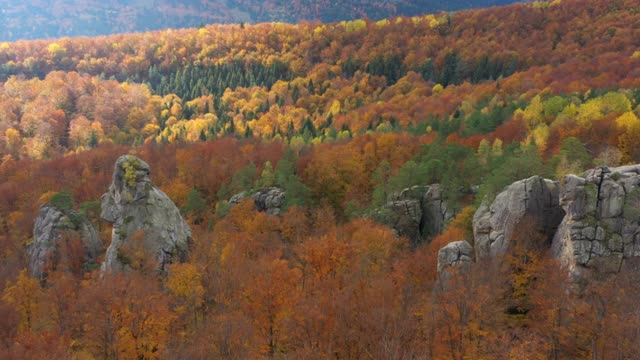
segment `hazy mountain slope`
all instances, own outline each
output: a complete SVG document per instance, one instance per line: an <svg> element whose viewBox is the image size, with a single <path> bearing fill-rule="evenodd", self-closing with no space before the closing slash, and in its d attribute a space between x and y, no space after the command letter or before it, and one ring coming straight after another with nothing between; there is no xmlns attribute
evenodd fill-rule
<svg viewBox="0 0 640 360"><path fill-rule="evenodd" d="M135 32L168 28L196 27L208 23L221 23L294 22L319 20L325 22L368 17L376 19L399 15L409 16L424 13L474 8L513 3L513 0L456 0L443 2L435 0L378 0L374 1L360 0L323 1L300 0L289 1L277 0L258 1L254 0L186 0L180 1L158 0L141 0L133 1L113 0L103 1L57 0L51 1L37 0L25 2L2 0L0 4L0 41L11 41L21 39L85 36L92 36L126 32Z"/></svg>

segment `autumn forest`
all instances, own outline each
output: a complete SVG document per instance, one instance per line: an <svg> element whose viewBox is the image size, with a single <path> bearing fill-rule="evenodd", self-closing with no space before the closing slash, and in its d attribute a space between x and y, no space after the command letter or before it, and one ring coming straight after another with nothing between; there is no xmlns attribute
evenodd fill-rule
<svg viewBox="0 0 640 360"><path fill-rule="evenodd" d="M611 168L640 162L640 0L552 0L481 9L378 20L211 25L191 29L0 43L0 358L5 359L512 359L633 359L640 349L640 266L630 257L618 272L579 280L544 246L531 246L542 231L532 223L523 222L509 249L490 258L476 257L466 266L439 272L439 250L452 241L466 240L474 247L475 213L514 182L538 175L563 186L565 176L606 165ZM114 163L126 153L148 162L151 181L174 202L191 230L189 256L162 269L135 246L117 257L128 266L126 271L104 271L101 267L115 225L101 218L101 197L115 181ZM390 205L409 189L436 184L448 207L442 227L409 234L388 223ZM52 205L70 217L73 230L61 231L45 277L37 278L29 270L34 225L43 206ZM275 187L287 195L275 214L262 210L251 194ZM100 240L100 255L87 263L80 224L91 224ZM640 220L640 195L635 207L625 206L626 220L637 225ZM138 178L124 166L124 182L134 186Z"/></svg>

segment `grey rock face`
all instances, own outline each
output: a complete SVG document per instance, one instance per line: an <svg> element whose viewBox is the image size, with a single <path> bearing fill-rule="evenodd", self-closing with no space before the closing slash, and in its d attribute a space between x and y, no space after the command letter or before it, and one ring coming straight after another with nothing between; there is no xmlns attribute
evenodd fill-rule
<svg viewBox="0 0 640 360"><path fill-rule="evenodd" d="M167 264L177 261L183 261L186 257L191 236L191 230L183 219L174 203L160 190L151 182L149 165L141 159L131 155L123 155L116 162L112 182L107 193L102 196L101 203L102 208L101 217L106 220L113 223L112 241L107 251L102 267L102 271L117 271L136 266L132 262L137 261L136 256L142 252L146 258L156 266L156 270L163 271Z"/></svg>
<svg viewBox="0 0 640 360"><path fill-rule="evenodd" d="M491 257L505 253L512 241L516 239L549 242L563 218L563 212L558 203L558 183L538 176L534 176L530 178L518 181L510 185L501 192L490 205L483 203L474 214L473 225L476 258L482 258ZM530 239L524 239L535 233L540 234ZM542 239L535 239L541 235Z"/></svg>
<svg viewBox="0 0 640 360"><path fill-rule="evenodd" d="M429 239L435 237L443 231L448 221L454 217L454 212L448 207L443 195L442 190L439 184L433 184L428 187L422 199L422 203L423 217L422 222L423 226L422 230L423 236Z"/></svg>
<svg viewBox="0 0 640 360"><path fill-rule="evenodd" d="M433 184L428 186L416 186L402 190L401 192L393 193L384 207L379 210L374 214L374 218L378 221L392 228L401 236L407 237L414 246L426 240L429 240L442 232L447 222L452 218L454 214L448 207L446 201L443 197L441 189L439 184Z"/></svg>
<svg viewBox="0 0 640 360"><path fill-rule="evenodd" d="M472 261L473 251L472 247L466 240L451 242L439 250L438 255L438 260L437 269L439 273L443 271L448 267L462 267L471 263Z"/></svg>
<svg viewBox="0 0 640 360"><path fill-rule="evenodd" d="M229 200L228 202L231 206L236 205L243 201L245 197L245 192L241 192L241 193L234 194Z"/></svg>
<svg viewBox="0 0 640 360"><path fill-rule="evenodd" d="M32 276L43 282L46 278L48 270L57 269L62 256L60 246L62 241L80 241L84 254L83 263L87 265L95 262L97 258L102 252L102 244L94 227L89 221L74 211L61 210L51 205L46 205L41 207L40 211L36 219L33 232L33 242L27 246L27 253L29 260L29 269ZM69 244L74 247L78 244ZM76 254L64 254L67 256Z"/></svg>
<svg viewBox="0 0 640 360"><path fill-rule="evenodd" d="M255 206L256 210L267 213L271 215L279 215L286 202L286 193L283 189L275 187L271 187L255 191L251 196ZM248 196L246 192L241 192L233 195L228 201L229 206L234 206L242 202Z"/></svg>
<svg viewBox="0 0 640 360"><path fill-rule="evenodd" d="M420 201L413 199L401 200L390 201L385 205L383 209L376 214L377 220L393 228L399 236L403 236L409 239L414 246L421 241L421 234L420 230L421 226L422 212Z"/></svg>
<svg viewBox="0 0 640 360"><path fill-rule="evenodd" d="M281 210L285 203L286 197L285 191L282 189L274 187L269 187L271 188L262 189L256 192L252 195L257 211L265 212L271 215L280 215Z"/></svg>
<svg viewBox="0 0 640 360"><path fill-rule="evenodd" d="M566 214L553 240L552 251L575 276L580 276L594 271L599 274L618 272L627 258L640 256L640 165L633 165L614 168L601 167L587 171L582 176L568 175L564 180L560 195L560 203Z"/></svg>

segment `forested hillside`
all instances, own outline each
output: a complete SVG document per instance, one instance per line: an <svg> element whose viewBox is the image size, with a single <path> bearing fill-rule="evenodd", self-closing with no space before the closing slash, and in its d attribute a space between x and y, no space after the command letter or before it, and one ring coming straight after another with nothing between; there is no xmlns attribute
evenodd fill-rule
<svg viewBox="0 0 640 360"><path fill-rule="evenodd" d="M213 138L228 134L266 138L303 136L306 143L347 134L354 136L379 127L412 130L416 133L460 136L465 141L479 141L478 133L490 133L509 119L518 107L522 110L534 99L543 102L557 95L565 98L545 120L528 120L529 135L547 133L545 146L557 150L560 126L552 126L552 120L568 103L578 106L608 90L627 89L632 92L637 84L638 47L635 3L564 2L523 5L446 15L399 18L375 22L362 20L324 25L263 24L254 26L211 26L196 30L171 31L107 37L9 43L0 44L0 79L5 79L1 95L0 140L4 140L5 153L36 158L59 154L105 140L125 144ZM13 134L19 135L19 143L5 141ZM22 146L33 142L39 146Z"/></svg>
<svg viewBox="0 0 640 360"><path fill-rule="evenodd" d="M412 16L443 11L450 11L508 4L515 2L514 0L455 0L447 1L423 0L387 0L365 1L361 0L323 1L298 0L293 2L277 0L258 1L254 0L199 1L189 0L176 1L160 0L125 1L119 0L98 1L94 0L58 0L54 2L40 0L24 2L1 0L0 5L0 23L4 24L0 32L0 41L13 41L23 39L40 39L85 36L92 36L147 31L171 28L193 28L213 23L230 24L272 22L298 23L305 21L331 22L364 18L377 20L394 16Z"/></svg>
<svg viewBox="0 0 640 360"><path fill-rule="evenodd" d="M100 37L0 43L0 326L0 358L361 358L495 359L508 358L633 358L638 350L638 268L631 258L622 272L575 282L572 271L550 254L548 240L538 247L529 245L541 232L532 220L523 224L520 238L505 252L449 273L446 282L438 271L438 250L452 241L466 240L474 247L476 219L508 184L536 175L549 179L546 183L565 188L567 173L580 175L588 169L640 163L640 0L557 0L451 13L329 23L208 25L198 29L161 31ZM81 224L91 222L105 251L109 246L113 228L134 221L127 217L115 225L101 219L101 195L125 185L142 192L135 181L146 176L176 204L192 231L190 255L157 273L138 247L113 255L130 270L110 273L98 269L105 256L91 257L82 246ZM627 223L637 227L640 203L630 169L612 175L607 187L587 188L584 202L602 206L605 190L617 195L622 209L603 226L597 216L584 216L584 227L595 226L591 238ZM410 237L397 223L388 224L397 206L411 204L411 193L427 186L437 190L444 222L438 234L421 229ZM32 261L36 219L45 203L57 208L69 219L47 263L46 278L33 278L26 269ZM149 164L140 171L128 162L118 176L113 176L116 158L131 153ZM576 200L556 193L555 207ZM263 201L263 191L287 196ZM635 240L620 252L635 254ZM622 240L615 238L607 245L615 249ZM590 248L589 259L603 249Z"/></svg>

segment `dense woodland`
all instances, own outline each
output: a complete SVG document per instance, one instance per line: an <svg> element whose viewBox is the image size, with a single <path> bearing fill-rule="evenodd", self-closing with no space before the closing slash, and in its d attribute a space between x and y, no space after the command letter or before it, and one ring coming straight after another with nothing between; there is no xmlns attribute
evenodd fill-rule
<svg viewBox="0 0 640 360"><path fill-rule="evenodd" d="M100 359L203 358L279 358L486 359L633 358L638 353L640 267L601 281L595 279L579 292L573 291L566 271L542 250L516 246L504 257L474 264L471 271L452 275L454 286L440 287L436 281L437 250L450 241L472 238L470 221L478 205L512 182L536 174L555 179L602 164L613 166L640 161L640 0L557 0L446 14L322 24L211 25L199 29L0 44L0 320L0 358ZM95 225L107 247L112 227L99 219L100 197L108 188L115 160L128 152L150 163L153 181L176 202L194 231L191 258L160 277L143 263L131 272L104 275L81 264L73 237L64 243L63 264L42 284L27 275L25 250L40 206L62 197ZM456 215L442 234L417 247L371 219L372 211L383 204L391 193L411 186L440 183ZM286 210L280 217L257 212L250 200L232 207L227 203L232 194L277 185L287 192Z"/></svg>

